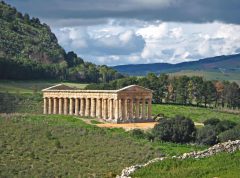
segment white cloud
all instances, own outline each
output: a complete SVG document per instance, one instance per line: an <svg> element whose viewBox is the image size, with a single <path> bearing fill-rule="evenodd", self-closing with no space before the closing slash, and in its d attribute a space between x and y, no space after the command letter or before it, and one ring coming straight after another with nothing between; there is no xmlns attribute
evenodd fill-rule
<svg viewBox="0 0 240 178"><path fill-rule="evenodd" d="M219 22L200 24L164 22L156 21L151 22L133 21L129 22L125 19L124 23L111 19L104 25L91 26L87 28L83 27L70 27L55 29L55 31L60 43L68 50L72 50L76 52L84 58L96 63L101 64L113 65L126 64L164 62L175 63L192 60L219 55L226 55L235 53L240 51L240 25L224 24Z"/></svg>
<svg viewBox="0 0 240 178"><path fill-rule="evenodd" d="M167 35L168 29L167 23L159 23L161 24L154 25L150 25L146 27L142 28L141 27L138 31L137 29L137 34L138 34L142 35L145 39L152 40L156 40L161 38Z"/></svg>
<svg viewBox="0 0 240 178"><path fill-rule="evenodd" d="M178 39L182 37L183 33L183 29L180 27L175 27L177 28L173 28L171 31L171 36Z"/></svg>

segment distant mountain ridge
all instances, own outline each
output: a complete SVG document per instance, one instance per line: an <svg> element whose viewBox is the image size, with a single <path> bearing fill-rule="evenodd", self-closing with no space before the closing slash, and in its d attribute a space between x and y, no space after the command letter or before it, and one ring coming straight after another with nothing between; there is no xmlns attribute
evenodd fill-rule
<svg viewBox="0 0 240 178"><path fill-rule="evenodd" d="M145 75L150 72L156 73L157 74L178 72L184 70L194 70L215 71L222 71L235 72L240 73L240 54L235 54L233 55L225 55L202 59L196 61L184 62L176 64L163 63L141 64L136 64L124 65L114 66L113 68L118 71L124 74L139 76Z"/></svg>

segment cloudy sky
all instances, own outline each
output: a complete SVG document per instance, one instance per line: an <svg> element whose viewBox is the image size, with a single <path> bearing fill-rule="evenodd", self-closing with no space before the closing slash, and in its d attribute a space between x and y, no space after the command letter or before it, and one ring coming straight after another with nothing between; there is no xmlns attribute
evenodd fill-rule
<svg viewBox="0 0 240 178"><path fill-rule="evenodd" d="M41 0L6 0L6 2L14 6L22 12L26 12L33 16L38 17L44 22L51 26L52 30L58 38L60 44L68 51L74 51L86 60L99 64L113 65L162 62L175 63L219 55L224 55L240 53L240 0L134 0L49 0L45 1Z"/></svg>

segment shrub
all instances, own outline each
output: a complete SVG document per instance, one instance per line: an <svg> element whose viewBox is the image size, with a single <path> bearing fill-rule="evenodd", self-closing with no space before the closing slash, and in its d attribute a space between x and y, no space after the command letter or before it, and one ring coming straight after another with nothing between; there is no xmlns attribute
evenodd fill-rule
<svg viewBox="0 0 240 178"><path fill-rule="evenodd" d="M145 138L145 135L143 131L139 129L133 129L131 132L132 136L136 137L134 138L139 138L140 139Z"/></svg>
<svg viewBox="0 0 240 178"><path fill-rule="evenodd" d="M212 145L216 144L217 140L217 135L215 129L215 127L214 126L206 125L205 127L198 129L197 133L196 142L199 144L208 145Z"/></svg>
<svg viewBox="0 0 240 178"><path fill-rule="evenodd" d="M169 141L177 143L184 143L192 141L195 139L195 135L196 129L194 124L192 120L189 119L182 116L176 116L175 118L171 119L161 119L159 123L160 124L155 125L154 129L153 130L153 134L156 139L159 139L165 141Z"/></svg>
<svg viewBox="0 0 240 178"><path fill-rule="evenodd" d="M240 139L240 125L232 129L222 132L219 136L219 138L218 136L220 142L224 142L230 140L234 141L235 140Z"/></svg>
<svg viewBox="0 0 240 178"><path fill-rule="evenodd" d="M237 125L236 123L228 120L225 120L220 122L216 125L216 129L215 127L217 133L220 133L225 131L231 129Z"/></svg>
<svg viewBox="0 0 240 178"><path fill-rule="evenodd" d="M210 118L212 119L208 119L203 122L205 126L206 125L210 125L214 126L218 124L220 121L219 119L215 118Z"/></svg>
<svg viewBox="0 0 240 178"><path fill-rule="evenodd" d="M146 132L145 135L146 139L149 141L153 142L154 140L154 136L152 132Z"/></svg>

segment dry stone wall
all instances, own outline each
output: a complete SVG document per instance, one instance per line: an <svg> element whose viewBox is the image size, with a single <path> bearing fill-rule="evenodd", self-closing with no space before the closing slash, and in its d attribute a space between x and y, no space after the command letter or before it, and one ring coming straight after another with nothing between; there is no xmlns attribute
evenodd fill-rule
<svg viewBox="0 0 240 178"><path fill-rule="evenodd" d="M180 156L166 157L154 158L156 159L151 160L144 164L140 164L134 165L130 167L123 169L121 175L118 175L117 178L131 178L131 176L129 176L135 172L135 171L139 169L147 166L150 164L161 161L168 158L173 159L182 159L192 158L197 159L202 158L209 157L221 152L225 152L232 153L238 150L240 150L240 140L235 140L237 141L230 141L222 143L217 144L205 150L201 151L196 151L188 153L184 153L184 154Z"/></svg>

